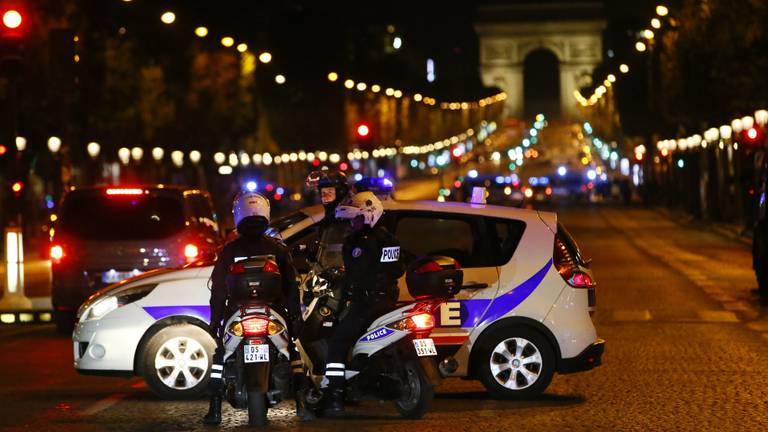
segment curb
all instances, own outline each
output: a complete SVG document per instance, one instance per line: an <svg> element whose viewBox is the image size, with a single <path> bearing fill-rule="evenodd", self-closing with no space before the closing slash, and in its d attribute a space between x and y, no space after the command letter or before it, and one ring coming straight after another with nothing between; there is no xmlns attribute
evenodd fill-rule
<svg viewBox="0 0 768 432"><path fill-rule="evenodd" d="M53 310L27 310L25 311L0 311L0 326L22 324L30 324L51 323L53 318Z"/></svg>
<svg viewBox="0 0 768 432"><path fill-rule="evenodd" d="M650 207L664 217L679 225L694 228L702 228L710 230L715 233L730 240L736 241L750 248L752 247L752 236L745 230L732 225L698 220L693 216L684 212L678 212L662 207Z"/></svg>

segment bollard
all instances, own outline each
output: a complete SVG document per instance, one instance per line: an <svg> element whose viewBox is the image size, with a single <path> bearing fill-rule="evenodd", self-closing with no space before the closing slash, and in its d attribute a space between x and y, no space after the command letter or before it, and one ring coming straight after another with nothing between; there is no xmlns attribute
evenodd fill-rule
<svg viewBox="0 0 768 432"><path fill-rule="evenodd" d="M6 246L6 255L5 259L6 269L6 278L4 286L3 295L0 299L0 310L6 311L21 310L27 310L32 308L32 304L29 298L24 295L24 261L23 238L21 229L17 227L6 227L3 238Z"/></svg>

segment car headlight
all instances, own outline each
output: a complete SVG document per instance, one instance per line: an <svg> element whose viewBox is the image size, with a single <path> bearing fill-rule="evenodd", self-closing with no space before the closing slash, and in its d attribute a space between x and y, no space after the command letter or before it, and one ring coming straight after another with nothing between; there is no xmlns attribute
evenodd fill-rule
<svg viewBox="0 0 768 432"><path fill-rule="evenodd" d="M111 293L100 298L89 304L83 305L82 313L78 314L81 322L100 319L107 314L122 306L132 303L148 295L158 284L151 284L128 288Z"/></svg>

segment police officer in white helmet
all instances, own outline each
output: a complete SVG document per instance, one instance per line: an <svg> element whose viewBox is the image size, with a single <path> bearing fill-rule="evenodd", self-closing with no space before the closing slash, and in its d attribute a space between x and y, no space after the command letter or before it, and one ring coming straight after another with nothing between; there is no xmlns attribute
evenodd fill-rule
<svg viewBox="0 0 768 432"><path fill-rule="evenodd" d="M210 286L211 290L210 307L211 315L210 326L212 335L217 342L209 383L210 407L203 420L205 424L216 425L221 423L221 406L224 387L224 382L222 377L224 348L221 339L223 335L223 321L233 313L228 304L228 291L226 280L231 265L239 259L262 255L274 255L282 276L282 299L276 304L287 309L290 323L300 318L300 312L295 271L290 255L286 246L275 239L265 234L270 218L270 204L267 198L258 193L245 191L238 194L233 201L233 214L238 236L233 240L226 244L218 256L211 277ZM303 374L303 370L298 352L291 347L291 363L294 368L294 387L300 387ZM301 416L305 414L302 406L297 406L297 414Z"/></svg>
<svg viewBox="0 0 768 432"><path fill-rule="evenodd" d="M346 238L342 248L342 253L345 269L345 279L351 302L347 307L347 314L328 341L328 353L325 375L328 380L328 389L324 392L325 404L325 416L337 416L343 414L343 393L345 382L344 371L348 353L357 339L376 317L393 308L398 298L397 280L404 272L404 266L400 259L400 245L396 238L378 223L384 211L382 203L371 191L359 192L336 208L336 217L350 221L352 233Z"/></svg>

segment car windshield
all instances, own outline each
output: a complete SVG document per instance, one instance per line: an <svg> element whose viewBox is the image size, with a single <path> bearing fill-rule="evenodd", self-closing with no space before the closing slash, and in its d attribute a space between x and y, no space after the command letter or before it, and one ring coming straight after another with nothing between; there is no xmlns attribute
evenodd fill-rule
<svg viewBox="0 0 768 432"><path fill-rule="evenodd" d="M280 239L281 238L280 234L291 227L309 217L308 215L302 212L298 211L285 216L274 220L270 223L269 227L266 232L267 235Z"/></svg>
<svg viewBox="0 0 768 432"><path fill-rule="evenodd" d="M67 195L63 204L58 230L63 233L89 240L142 240L166 238L183 230L185 226L184 214L182 201L171 196L143 195L107 195L102 191L75 191Z"/></svg>

